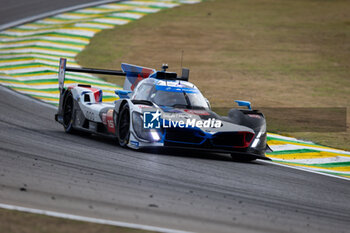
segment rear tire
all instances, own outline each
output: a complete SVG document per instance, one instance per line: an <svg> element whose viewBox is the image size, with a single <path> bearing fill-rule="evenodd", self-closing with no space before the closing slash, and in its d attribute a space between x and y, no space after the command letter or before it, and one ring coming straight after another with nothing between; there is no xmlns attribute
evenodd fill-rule
<svg viewBox="0 0 350 233"><path fill-rule="evenodd" d="M235 162L248 162L255 161L257 158L254 156L249 155L245 155L231 154L232 160Z"/></svg>
<svg viewBox="0 0 350 233"><path fill-rule="evenodd" d="M64 129L66 133L72 133L74 132L73 123L73 119L74 109L73 105L74 105L72 93L70 92L68 92L66 97L64 101L63 108L63 123Z"/></svg>
<svg viewBox="0 0 350 233"><path fill-rule="evenodd" d="M118 119L118 141L120 145L120 146L124 147L128 144L130 135L130 112L128 104L125 104L121 109Z"/></svg>

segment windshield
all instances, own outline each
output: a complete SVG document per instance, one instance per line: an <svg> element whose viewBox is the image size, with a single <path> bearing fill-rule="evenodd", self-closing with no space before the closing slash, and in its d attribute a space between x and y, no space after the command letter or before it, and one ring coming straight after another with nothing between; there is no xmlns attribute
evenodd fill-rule
<svg viewBox="0 0 350 233"><path fill-rule="evenodd" d="M175 91L155 90L155 92L150 95L150 100L158 105L162 106L166 106L178 108L197 109L207 109L208 105L205 99L199 91L190 91L184 90L173 92Z"/></svg>

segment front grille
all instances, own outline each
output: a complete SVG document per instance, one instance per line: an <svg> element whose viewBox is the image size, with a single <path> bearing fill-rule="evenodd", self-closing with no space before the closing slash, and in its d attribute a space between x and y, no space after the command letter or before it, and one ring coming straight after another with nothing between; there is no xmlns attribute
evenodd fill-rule
<svg viewBox="0 0 350 233"><path fill-rule="evenodd" d="M254 136L254 134L249 132L224 132L220 133L216 133L213 137L212 140L212 144L215 146L219 146L238 147L248 147Z"/></svg>
<svg viewBox="0 0 350 233"><path fill-rule="evenodd" d="M201 131L189 128L167 128L165 131L165 140L168 141L187 143L191 143L198 144L202 142L205 138L205 134L202 132Z"/></svg>

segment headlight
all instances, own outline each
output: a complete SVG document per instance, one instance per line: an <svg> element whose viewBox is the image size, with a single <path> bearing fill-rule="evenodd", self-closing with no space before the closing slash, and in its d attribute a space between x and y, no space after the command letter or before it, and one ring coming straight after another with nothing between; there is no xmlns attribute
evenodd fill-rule
<svg viewBox="0 0 350 233"><path fill-rule="evenodd" d="M160 141L161 139L161 134L160 130L152 129L145 129L143 125L144 125L143 115L139 113L135 112L133 112L132 117L133 123L133 127L134 131L139 138L142 139L153 142Z"/></svg>
<svg viewBox="0 0 350 233"><path fill-rule="evenodd" d="M260 141L260 137L265 134L266 134L266 124L263 124L263 125L260 130L256 137L255 138L253 142L251 147L254 148L258 146L256 145L258 145Z"/></svg>

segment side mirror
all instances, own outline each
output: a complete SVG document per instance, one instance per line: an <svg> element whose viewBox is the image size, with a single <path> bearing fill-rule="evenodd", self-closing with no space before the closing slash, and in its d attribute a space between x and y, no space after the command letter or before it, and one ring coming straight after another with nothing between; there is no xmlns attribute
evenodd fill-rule
<svg viewBox="0 0 350 233"><path fill-rule="evenodd" d="M251 105L252 104L248 101L235 100L235 101L238 105L239 106L245 106L250 110L252 110Z"/></svg>
<svg viewBox="0 0 350 233"><path fill-rule="evenodd" d="M119 97L121 99L128 99L130 98L129 94L133 92L132 91L122 90L115 90L115 92Z"/></svg>

